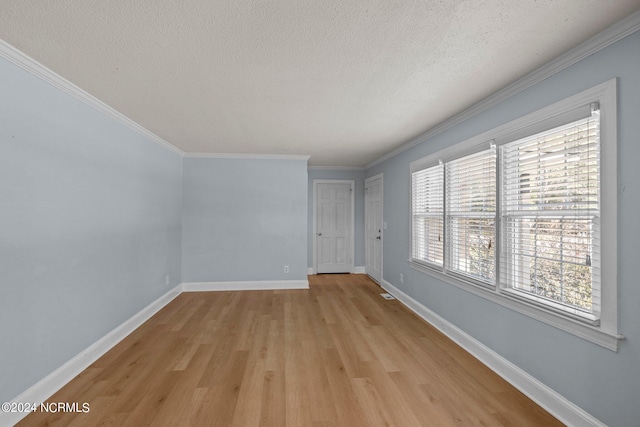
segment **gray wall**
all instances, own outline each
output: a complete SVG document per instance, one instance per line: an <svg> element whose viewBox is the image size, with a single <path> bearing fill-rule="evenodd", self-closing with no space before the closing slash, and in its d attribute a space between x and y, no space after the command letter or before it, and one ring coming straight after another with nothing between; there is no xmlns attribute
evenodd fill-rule
<svg viewBox="0 0 640 427"><path fill-rule="evenodd" d="M0 401L10 400L47 375L180 282L181 192L182 157L143 137L7 61L0 59L0 274ZM165 275L171 275L171 285L165 285Z"/></svg>
<svg viewBox="0 0 640 427"><path fill-rule="evenodd" d="M184 158L183 240L183 282L251 281L256 280L306 280L307 276L307 164L306 160L269 160L206 158ZM288 265L291 270L288 274L283 273L283 265Z"/></svg>
<svg viewBox="0 0 640 427"><path fill-rule="evenodd" d="M388 223L384 249L384 279L399 288L596 417L610 426L636 426L640 417L640 310L639 264L636 258L640 251L640 223L637 218L640 207L640 119L640 31L620 41L520 93L411 149L367 170L367 177L384 171L384 219ZM618 203L619 226L618 239L618 293L620 330L627 338L616 353L473 295L410 268L407 262L409 255L409 162L471 137L615 77L619 77L618 118L618 174L619 180ZM399 281L400 273L404 274L404 284Z"/></svg>
<svg viewBox="0 0 640 427"><path fill-rule="evenodd" d="M354 238L355 242L354 253L354 265L357 267L365 265L364 224L364 170L344 170L310 169L308 172L308 265L309 268L313 267L313 179L355 180L354 211Z"/></svg>

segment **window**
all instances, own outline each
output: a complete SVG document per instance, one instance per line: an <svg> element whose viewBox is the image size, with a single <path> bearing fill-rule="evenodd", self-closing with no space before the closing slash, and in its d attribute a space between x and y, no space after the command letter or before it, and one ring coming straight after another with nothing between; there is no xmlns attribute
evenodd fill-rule
<svg viewBox="0 0 640 427"><path fill-rule="evenodd" d="M428 265L443 266L443 251L444 235L443 226L444 204L443 169L442 164L431 167L412 174L412 210L414 237L413 249L412 253L413 259Z"/></svg>
<svg viewBox="0 0 640 427"><path fill-rule="evenodd" d="M501 150L502 180L502 219L504 238L504 280L506 287L544 304L590 319L597 319L600 308L600 290L599 205L599 109L595 109L589 117L504 145Z"/></svg>
<svg viewBox="0 0 640 427"><path fill-rule="evenodd" d="M617 333L616 234L616 163L615 80L613 80L411 164L411 265L457 286L614 350L622 336Z"/></svg>
<svg viewBox="0 0 640 427"><path fill-rule="evenodd" d="M446 166L446 215L448 251L447 267L449 271L482 284L494 285L495 279L495 255L496 177L496 156L495 147L488 150L448 162Z"/></svg>

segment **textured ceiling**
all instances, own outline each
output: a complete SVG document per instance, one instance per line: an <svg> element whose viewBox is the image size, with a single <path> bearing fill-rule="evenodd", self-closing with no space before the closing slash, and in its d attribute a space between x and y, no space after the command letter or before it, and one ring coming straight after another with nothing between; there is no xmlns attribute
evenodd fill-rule
<svg viewBox="0 0 640 427"><path fill-rule="evenodd" d="M185 152L276 154L309 154L311 165L361 166L377 158L542 65L639 9L640 0L547 0L527 1L505 0L381 0L359 1L329 0L57 0L0 0L0 38Z"/></svg>

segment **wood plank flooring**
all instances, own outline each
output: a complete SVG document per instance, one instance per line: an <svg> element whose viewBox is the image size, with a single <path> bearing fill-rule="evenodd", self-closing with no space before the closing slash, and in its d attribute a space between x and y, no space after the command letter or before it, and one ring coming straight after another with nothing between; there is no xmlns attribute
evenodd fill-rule
<svg viewBox="0 0 640 427"><path fill-rule="evenodd" d="M31 413L19 426L145 426L312 426L553 426L562 424L451 341L412 313L397 301L385 301L379 294L384 291L364 275L320 275L309 277L311 290L183 293L53 396L49 402L87 402L91 407L89 413Z"/></svg>

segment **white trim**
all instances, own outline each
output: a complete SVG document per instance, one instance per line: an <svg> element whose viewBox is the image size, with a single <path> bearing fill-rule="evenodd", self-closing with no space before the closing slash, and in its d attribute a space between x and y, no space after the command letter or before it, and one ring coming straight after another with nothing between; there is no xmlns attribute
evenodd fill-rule
<svg viewBox="0 0 640 427"><path fill-rule="evenodd" d="M600 232L601 240L601 328L607 328L619 333L618 314L618 278L617 274L618 264L617 250L618 246L617 237L619 233L617 222L618 216L617 210L618 206L618 155L617 151L618 139L617 129L618 125L617 114L617 78L602 85L603 91L600 97L600 156L600 202L601 228Z"/></svg>
<svg viewBox="0 0 640 427"><path fill-rule="evenodd" d="M481 297L522 314L596 344L613 351L617 351L619 340L625 339L624 335L606 332L597 327L570 317L558 314L541 306L528 303L524 299L509 298L508 293L499 293L484 287L465 282L457 278L424 266L409 260L408 262L410 267L465 291Z"/></svg>
<svg viewBox="0 0 640 427"><path fill-rule="evenodd" d="M181 293L183 286L179 285L157 299L124 322L68 361L44 378L16 397L10 402L26 402L39 404L45 401L98 359L130 334L174 299ZM27 413L10 413L0 412L0 425L14 425L29 414Z"/></svg>
<svg viewBox="0 0 640 427"><path fill-rule="evenodd" d="M312 208L313 233L312 237L313 267L314 274L317 274L317 238L317 217L316 213L317 205L316 203L317 199L317 184L340 184L349 183L351 187L351 214L350 237L350 273L354 272L355 254L355 180L351 179L352 180L347 179L343 180L339 179L313 179L312 182L313 199Z"/></svg>
<svg viewBox="0 0 640 427"><path fill-rule="evenodd" d="M172 151L184 156L184 152L148 130L77 86L15 48L4 41L0 39L0 57L2 57L48 83L58 89L91 107L101 113L125 126L144 137Z"/></svg>
<svg viewBox="0 0 640 427"><path fill-rule="evenodd" d="M307 274L310 275L315 275L315 271L313 267L309 267L307 271Z"/></svg>
<svg viewBox="0 0 640 427"><path fill-rule="evenodd" d="M347 171L364 171L366 167L360 166L319 166L311 165L313 166L308 166L308 170L326 170Z"/></svg>
<svg viewBox="0 0 640 427"><path fill-rule="evenodd" d="M491 141L500 140L504 143L509 136L515 132L556 117L572 110L589 104L593 102L600 102L603 114L607 114L607 122L608 131L613 133L613 137L616 137L616 108L617 78L613 78L598 85L580 92L555 103L513 120L463 141L452 145L413 161L410 164L410 172L420 169L431 162L435 165L441 159L449 160L453 158L457 158L473 152L488 148Z"/></svg>
<svg viewBox="0 0 640 427"><path fill-rule="evenodd" d="M383 280L382 287L408 308L437 329L492 370L566 425L575 426L599 426L606 427L603 423L584 410L497 353L440 316L387 281Z"/></svg>
<svg viewBox="0 0 640 427"><path fill-rule="evenodd" d="M640 11L638 11L591 38L548 63L468 108L463 110L395 149L366 165L366 170L432 138L436 135L445 131L479 113L490 108L570 66L616 42L640 30Z"/></svg>
<svg viewBox="0 0 640 427"><path fill-rule="evenodd" d="M184 158L205 158L228 159L261 160L303 160L307 161L310 157L309 155L294 155L272 154L263 154L241 153L184 153Z"/></svg>
<svg viewBox="0 0 640 427"><path fill-rule="evenodd" d="M218 282L197 282L183 283L181 288L183 292L227 291L263 290L307 289L309 289L309 285L308 280L282 280L280 281L240 281Z"/></svg>

